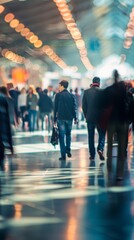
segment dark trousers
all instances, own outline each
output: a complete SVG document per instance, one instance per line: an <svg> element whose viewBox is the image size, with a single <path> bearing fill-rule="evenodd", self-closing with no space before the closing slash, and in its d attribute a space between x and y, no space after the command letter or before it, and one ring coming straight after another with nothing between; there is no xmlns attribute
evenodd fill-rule
<svg viewBox="0 0 134 240"><path fill-rule="evenodd" d="M52 128L52 123L51 114L52 116L51 112L41 112L40 115L41 120L42 124L42 130L44 130L44 119L47 115L48 120L47 118L48 122L47 127L47 129L49 133Z"/></svg>
<svg viewBox="0 0 134 240"><path fill-rule="evenodd" d="M66 156L66 153L70 153L71 151L71 136L72 124L72 120L59 120L57 121L59 132L59 136L60 148L61 156L64 157Z"/></svg>
<svg viewBox="0 0 134 240"><path fill-rule="evenodd" d="M112 152L113 138L115 133L117 134L118 148L117 166L117 175L122 178L124 170L124 165L126 157L126 137L128 137L128 123L113 122L108 125L107 136L108 145L107 150L107 166L109 171L111 171L112 167Z"/></svg>
<svg viewBox="0 0 134 240"><path fill-rule="evenodd" d="M0 162L4 160L4 146L1 140L0 142Z"/></svg>
<svg viewBox="0 0 134 240"><path fill-rule="evenodd" d="M105 143L105 138L106 130L102 129L97 126L95 125L97 124L87 122L88 135L88 139L89 149L90 156L94 158L95 156L95 130L97 127L98 135L98 142L97 151L100 150L103 152Z"/></svg>
<svg viewBox="0 0 134 240"><path fill-rule="evenodd" d="M29 113L29 129L30 131L34 131L35 129L35 125L36 121L37 111L35 110L31 110L30 108Z"/></svg>
<svg viewBox="0 0 134 240"><path fill-rule="evenodd" d="M24 114L27 108L25 107L27 106L21 106L20 108L22 121L22 129L24 129L25 122L25 118Z"/></svg>

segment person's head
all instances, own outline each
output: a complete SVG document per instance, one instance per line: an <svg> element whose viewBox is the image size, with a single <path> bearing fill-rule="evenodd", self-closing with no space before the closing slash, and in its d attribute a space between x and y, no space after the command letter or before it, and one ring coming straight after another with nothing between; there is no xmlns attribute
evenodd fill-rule
<svg viewBox="0 0 134 240"><path fill-rule="evenodd" d="M48 89L44 89L44 93L47 94L48 94Z"/></svg>
<svg viewBox="0 0 134 240"><path fill-rule="evenodd" d="M29 91L27 91L31 94L36 94L36 91L34 85L30 85L29 87Z"/></svg>
<svg viewBox="0 0 134 240"><path fill-rule="evenodd" d="M94 77L92 81L92 86L98 86L99 88L100 84L100 78L98 77Z"/></svg>
<svg viewBox="0 0 134 240"><path fill-rule="evenodd" d="M69 85L68 81L64 80L62 80L59 84L59 90L60 92L63 91L63 90L68 88L68 83Z"/></svg>
<svg viewBox="0 0 134 240"><path fill-rule="evenodd" d="M78 94L78 87L77 89L76 87L74 92L77 94Z"/></svg>
<svg viewBox="0 0 134 240"><path fill-rule="evenodd" d="M36 87L36 92L38 93L42 92L42 91L41 87Z"/></svg>
<svg viewBox="0 0 134 240"><path fill-rule="evenodd" d="M14 88L14 86L12 82L8 83L7 84L7 89L10 90L12 88Z"/></svg>
<svg viewBox="0 0 134 240"><path fill-rule="evenodd" d="M2 86L0 88L0 93L5 94L3 95L9 96L9 94L7 88L8 87Z"/></svg>
<svg viewBox="0 0 134 240"><path fill-rule="evenodd" d="M119 74L117 70L115 69L113 72L113 78L115 83L117 83L119 79Z"/></svg>
<svg viewBox="0 0 134 240"><path fill-rule="evenodd" d="M22 94L26 93L26 89L23 87L21 90L21 94Z"/></svg>

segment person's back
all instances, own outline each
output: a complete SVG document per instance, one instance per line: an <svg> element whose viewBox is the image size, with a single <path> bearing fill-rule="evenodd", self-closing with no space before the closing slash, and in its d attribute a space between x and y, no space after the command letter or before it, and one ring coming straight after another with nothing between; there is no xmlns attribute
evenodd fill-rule
<svg viewBox="0 0 134 240"><path fill-rule="evenodd" d="M44 92L42 92L39 97L39 102L38 103L40 111L41 112L45 113L46 112L51 112L53 109L53 103L51 98Z"/></svg>
<svg viewBox="0 0 134 240"><path fill-rule="evenodd" d="M85 90L84 94L83 103L83 111L87 122L96 123L98 122L100 116L101 110L101 101L100 103L101 97L101 89L97 87L97 86L93 84L92 87L86 90Z"/></svg>
<svg viewBox="0 0 134 240"><path fill-rule="evenodd" d="M55 106L57 109L57 118L61 120L71 120L76 117L75 114L76 114L75 110L76 110L74 107L75 100L74 95L69 92L66 89L61 92L57 94L56 93ZM58 107L57 104L57 100L58 102Z"/></svg>
<svg viewBox="0 0 134 240"><path fill-rule="evenodd" d="M60 147L61 157L58 159L61 161L65 161L66 159L66 154L69 158L70 157L72 156L71 151L71 139L72 121L74 117L75 122L75 124L77 120L76 115L76 104L75 100L74 95L70 93L67 91L68 85L68 81L64 80L62 80L59 84L59 93L57 93L55 97L54 112L54 118L55 126L57 122L57 124L59 131L59 137Z"/></svg>
<svg viewBox="0 0 134 240"><path fill-rule="evenodd" d="M101 90L99 89L100 85L100 78L96 77L94 77L92 87L84 91L84 93L82 103L82 107L84 115L86 119L88 132L88 140L90 157L89 158L90 160L94 160L95 156L95 145L94 141L95 135L95 128L97 128L98 134L99 135L98 142L97 151L101 160L104 160L103 152L105 143L105 129L103 129L99 126L99 122L102 109L101 104Z"/></svg>

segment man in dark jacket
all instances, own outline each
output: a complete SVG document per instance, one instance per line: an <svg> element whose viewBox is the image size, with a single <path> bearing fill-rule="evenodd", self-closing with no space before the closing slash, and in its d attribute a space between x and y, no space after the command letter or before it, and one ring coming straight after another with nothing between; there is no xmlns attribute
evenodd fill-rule
<svg viewBox="0 0 134 240"><path fill-rule="evenodd" d="M11 83L7 83L7 88L11 97L13 100L15 111L16 122L18 123L19 118L18 105L18 97L19 93L15 88L14 90L14 86L13 83L9 82Z"/></svg>
<svg viewBox="0 0 134 240"><path fill-rule="evenodd" d="M12 140L10 124L9 114L8 109L8 105L6 97L5 97L3 93L2 95L0 92L0 164L1 168L3 166L4 158L4 152L5 148L9 148L10 149L12 154L13 154L13 149Z"/></svg>
<svg viewBox="0 0 134 240"><path fill-rule="evenodd" d="M82 107L84 115L86 119L88 131L88 140L90 157L89 158L90 160L94 160L95 156L95 146L94 142L95 128L97 128L98 134L98 144L97 151L101 160L104 160L103 152L105 143L105 136L106 130L99 127L99 121L101 113L101 107L100 103L101 97L101 89L99 89L100 85L100 78L96 77L94 77L92 87L84 91L83 99L82 100Z"/></svg>
<svg viewBox="0 0 134 240"><path fill-rule="evenodd" d="M57 123L59 131L59 136L60 146L61 158L60 156L59 160L66 160L66 153L68 157L71 157L71 138L72 122L74 118L75 122L76 123L77 123L76 108L76 104L74 95L68 92L67 87L68 89L68 81L64 80L62 80L59 84L59 93L57 93L55 97L54 116L54 120L55 124ZM66 138L66 144L65 141L65 136Z"/></svg>
<svg viewBox="0 0 134 240"><path fill-rule="evenodd" d="M52 99L47 95L48 91L49 90L45 89L44 90L41 94L40 92L39 101L38 103L39 107L40 115L42 123L42 130L44 130L44 119L46 115L48 118L48 131L49 133L51 128L52 128L51 124L52 126L51 121L52 117L53 105Z"/></svg>

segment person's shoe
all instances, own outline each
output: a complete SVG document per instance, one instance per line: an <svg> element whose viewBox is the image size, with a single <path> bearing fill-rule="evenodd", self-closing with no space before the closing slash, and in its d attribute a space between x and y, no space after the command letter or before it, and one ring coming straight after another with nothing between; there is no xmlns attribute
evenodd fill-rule
<svg viewBox="0 0 134 240"><path fill-rule="evenodd" d="M105 160L103 153L101 150L99 150L97 151L100 158L100 160Z"/></svg>
<svg viewBox="0 0 134 240"><path fill-rule="evenodd" d="M69 152L70 153L67 153L68 158L71 158L72 156L73 155Z"/></svg>
<svg viewBox="0 0 134 240"><path fill-rule="evenodd" d="M60 157L59 160L62 161L66 161L66 157Z"/></svg>
<svg viewBox="0 0 134 240"><path fill-rule="evenodd" d="M123 177L117 176L116 179L118 181L123 181Z"/></svg>

